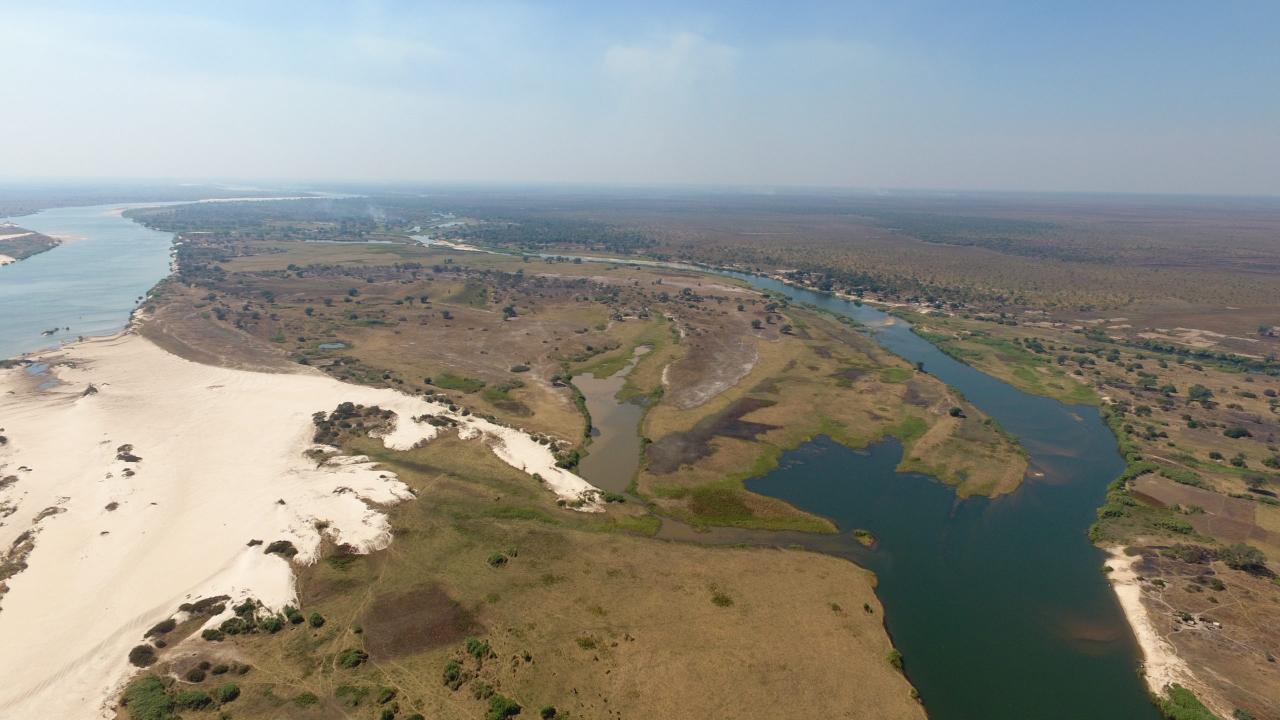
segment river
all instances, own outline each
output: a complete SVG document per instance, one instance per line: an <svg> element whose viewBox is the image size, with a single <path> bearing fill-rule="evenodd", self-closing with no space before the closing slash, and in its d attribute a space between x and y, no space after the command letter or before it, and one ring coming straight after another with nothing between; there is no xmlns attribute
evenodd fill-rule
<svg viewBox="0 0 1280 720"><path fill-rule="evenodd" d="M1031 470L1018 491L997 499L958 499L953 490L928 476L895 471L903 449L891 438L856 451L821 437L783 455L776 470L746 482L747 488L833 520L843 532L836 536L725 529L701 532L665 520L661 537L705 543L751 543L792 544L850 559L875 572L890 634L905 658L905 669L933 720L1155 720L1159 717L1136 670L1141 652L1102 570L1106 557L1085 536L1109 484L1124 468L1114 438L1095 407L1064 405L1054 400L1027 394L951 358L912 332L910 324L876 309L753 275L722 273L824 310L850 317L867 327L878 343L955 388L1017 438L1029 455ZM879 542L867 550L851 536L854 528L870 530Z"/></svg>
<svg viewBox="0 0 1280 720"><path fill-rule="evenodd" d="M820 438L784 455L777 470L747 482L749 488L833 519L841 529L867 528L880 540L873 550L860 547L847 533L837 536L727 531L693 536L673 523L663 525L666 537L688 536L703 542L770 539L849 557L876 572L889 630L906 659L906 670L934 720L1071 719L1157 720L1135 668L1139 656L1131 632L1100 569L1105 558L1084 536L1109 483L1123 468L1114 440L1095 408L1066 406L1046 398L1028 395L948 357L910 331L909 324L875 309L755 276L727 273L761 288L853 318L868 327L877 342L953 386L1020 440L1039 476L1027 479L1016 493L997 499L958 500L950 489L925 476L893 472L901 451L892 439L857 452ZM147 229L119 215L119 204L55 209L15 219L18 225L47 234L84 237L0 270L0 357L10 357L80 336L109 334L122 328L139 298L168 273L172 234ZM612 464L610 485L622 490L631 470ZM618 416L603 432L613 433L639 417L639 411ZM593 442L600 457L615 439L600 436ZM40 334L55 327L71 328L51 337ZM615 381L600 383L611 399ZM639 447L628 439L617 448Z"/></svg>

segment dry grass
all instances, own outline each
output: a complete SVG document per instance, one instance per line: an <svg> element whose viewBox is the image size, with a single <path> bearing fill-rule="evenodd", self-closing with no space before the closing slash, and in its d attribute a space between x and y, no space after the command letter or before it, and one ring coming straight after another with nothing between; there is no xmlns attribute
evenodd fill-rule
<svg viewBox="0 0 1280 720"><path fill-rule="evenodd" d="M587 517L555 507L535 485L472 444L441 439L422 450L381 455L421 497L391 510L396 539L388 550L336 564L324 561L303 571L299 584L304 613L318 612L328 620L322 628L294 627L275 635L240 636L217 644L194 640L185 648L251 663L253 671L236 679L244 693L230 708L238 719L373 716L378 687L393 688L403 717L414 711L435 718L477 718L487 706L472 694L481 681L524 705L530 717L543 705L554 705L565 717L712 717L732 709L734 717L773 719L800 707L824 717L851 717L850 708L884 718L923 718L905 680L885 659L890 648L870 574L842 560L795 551L706 548L605 531L641 524L642 509L610 506L609 517ZM452 692L440 678L450 659L478 676ZM345 648L365 648L371 660L353 671L335 666L334 657ZM465 635L489 642L493 653L480 668L464 652ZM372 693L355 709L344 707L337 695L343 685L370 688ZM292 700L312 692L319 704L301 708ZM501 568L486 561L496 551L510 558ZM403 639L389 644L387 628L395 628ZM352 450L377 450L373 443Z"/></svg>

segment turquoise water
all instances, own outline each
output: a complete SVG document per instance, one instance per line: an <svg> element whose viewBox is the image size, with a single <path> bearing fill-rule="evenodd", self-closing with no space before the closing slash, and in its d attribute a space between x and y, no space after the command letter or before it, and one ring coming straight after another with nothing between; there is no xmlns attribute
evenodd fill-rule
<svg viewBox="0 0 1280 720"><path fill-rule="evenodd" d="M1073 719L1156 720L1158 716L1136 671L1139 653L1131 631L1102 572L1105 557L1085 536L1108 485L1124 468L1114 438L1093 406L1069 406L1023 392L950 358L912 332L908 323L874 309L755 276L737 275L752 284L854 319L871 328L876 341L957 389L1019 439L1040 477L1028 478L1016 492L1002 498L958 500L951 489L926 476L894 471L903 450L892 439L857 452L823 437L783 455L778 469L746 483L748 488L834 520L841 529L867 528L880 540L873 551L843 550L877 574L887 627L906 660L906 671L934 720Z"/></svg>
<svg viewBox="0 0 1280 720"><path fill-rule="evenodd" d="M123 328L138 299L169 273L169 252L173 234L150 230L114 212L125 205L106 205L51 209L32 215L9 219L19 226L49 235L68 235L84 238L68 241L49 251L0 268L0 358L7 358L84 336L111 334ZM41 332L59 327L57 334L45 336Z"/></svg>

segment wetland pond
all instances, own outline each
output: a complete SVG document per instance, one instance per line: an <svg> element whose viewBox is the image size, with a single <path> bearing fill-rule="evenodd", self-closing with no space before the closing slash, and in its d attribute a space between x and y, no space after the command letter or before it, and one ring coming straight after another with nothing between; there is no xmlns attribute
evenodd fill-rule
<svg viewBox="0 0 1280 720"><path fill-rule="evenodd" d="M1106 556L1087 540L1087 531L1110 483L1124 468L1113 436L1093 406L1071 406L1020 391L951 358L914 333L907 322L876 309L757 276L723 273L799 302L857 320L878 343L955 388L1017 438L1029 456L1031 471L1018 490L1001 498L958 499L953 489L926 475L896 472L903 448L892 438L855 451L822 436L782 455L777 469L746 482L747 488L833 520L841 531L836 535L721 529L701 531L664 519L660 537L703 543L792 545L847 558L876 573L887 628L905 659L905 670L933 720L1159 720L1137 671L1140 655L1131 630L1102 571ZM613 400L624 379L617 377L580 383L598 431L581 471L589 481L626 487L639 460L638 426L643 408ZM868 529L878 541L872 549L861 546L852 530ZM596 471L589 462L595 455L608 471Z"/></svg>
<svg viewBox="0 0 1280 720"><path fill-rule="evenodd" d="M641 440L637 430L645 409L636 403L618 401L617 396L624 386L627 375L642 356L651 350L646 346L638 346L632 359L622 368L604 378L598 378L591 371L573 377L573 383L584 396L592 425L587 453L579 463L578 473L597 487L608 492L623 493L629 488L636 472L641 450Z"/></svg>

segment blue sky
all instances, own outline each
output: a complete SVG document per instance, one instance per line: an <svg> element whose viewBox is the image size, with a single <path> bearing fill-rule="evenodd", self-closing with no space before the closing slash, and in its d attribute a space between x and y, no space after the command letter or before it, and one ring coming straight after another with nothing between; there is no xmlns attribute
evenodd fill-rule
<svg viewBox="0 0 1280 720"><path fill-rule="evenodd" d="M1280 194L1280 2L1146 2L540 3L298 2L35 3L0 0L0 175L300 179L848 187Z"/></svg>

